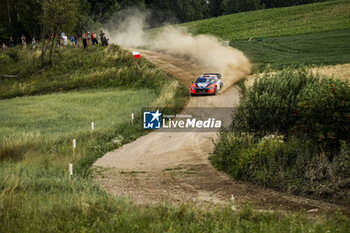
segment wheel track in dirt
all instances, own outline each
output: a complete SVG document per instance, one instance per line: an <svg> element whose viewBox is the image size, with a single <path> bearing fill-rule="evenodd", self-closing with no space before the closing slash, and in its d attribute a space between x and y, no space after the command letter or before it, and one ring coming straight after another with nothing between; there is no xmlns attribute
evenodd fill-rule
<svg viewBox="0 0 350 233"><path fill-rule="evenodd" d="M348 212L349 208L325 202L279 192L254 185L234 181L227 175L217 171L208 161L209 154L213 149L213 139L217 136L215 132L203 133L189 132L185 133L165 132L152 132L105 155L96 161L93 167L96 179L107 191L117 196L128 197L136 203L145 203L168 202L180 204L186 202L191 202L199 204L219 205L232 204L231 197L235 197L235 204L238 208L247 203L252 203L256 208L264 210L298 211L304 209L313 214L332 212L338 209L343 209ZM195 77L205 72L210 72L183 59L153 51L143 50L138 49L147 60L166 72L174 76L188 88ZM217 96L206 96L191 98L187 107L231 107L239 103L240 95L238 87L233 86ZM232 115L222 116L226 123L230 121Z"/></svg>

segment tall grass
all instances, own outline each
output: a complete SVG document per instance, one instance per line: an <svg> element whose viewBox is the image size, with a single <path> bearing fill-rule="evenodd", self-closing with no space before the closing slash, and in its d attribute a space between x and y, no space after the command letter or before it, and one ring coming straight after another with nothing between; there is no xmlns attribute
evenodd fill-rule
<svg viewBox="0 0 350 233"><path fill-rule="evenodd" d="M31 151L39 151L44 148L52 152L59 149L53 147L59 142L69 140L79 137L91 137L91 122L94 122L95 126L94 134L107 134L119 125L130 125L131 112L137 115L141 115L141 109L145 106L149 106L156 100L156 95L153 90L145 89L135 91L131 90L109 89L95 89L87 91L77 91L66 93L30 97L18 98L0 101L0 107L2 110L0 113L0 158L20 158Z"/></svg>
<svg viewBox="0 0 350 233"><path fill-rule="evenodd" d="M8 63L7 70L19 75L18 80L1 80L5 92L2 97L7 98L24 95L41 94L58 90L89 89L57 94L1 100L0 104L5 111L1 111L0 115L4 120L1 132L3 157L0 164L0 232L162 232L297 232L304 231L323 232L328 231L347 232L350 226L348 217L338 214L330 218L324 217L317 220L311 220L302 214L285 216L275 213L258 213L249 208L239 211L233 211L230 207L200 208L187 204L175 206L169 204L143 205L136 205L126 199L113 197L100 188L91 175L90 168L95 160L106 153L145 134L140 123L141 118L137 113L134 126L129 122L130 112L139 110L139 106L156 104L171 107L180 108L186 103L188 95L181 86L146 62L140 70L124 65L123 60L132 61L125 51L111 52L118 47L110 47L109 49L91 48L82 52L82 56L72 50L59 51L55 56L71 54L75 56L62 56L55 66L44 71L42 75L36 73L39 66L34 60L33 66L27 66L23 60L18 64ZM73 162L74 168L72 179L68 179L67 164ZM78 140L75 156L72 155L72 136ZM123 75L110 77L105 73L100 76L93 73L118 72ZM95 121L96 130L92 136L89 129L91 120ZM104 62L120 61L103 67L102 61L108 57ZM115 86L123 85L119 88L101 89L110 85ZM30 54L30 50L21 50L21 52ZM17 87L19 82L22 86L22 92ZM106 53L95 59L101 52Z"/></svg>
<svg viewBox="0 0 350 233"><path fill-rule="evenodd" d="M90 47L87 49L69 47L66 49L55 49L54 59L55 63L52 67L40 62L39 56L34 54L38 54L38 50L24 49L18 47L1 52L0 61L0 73L12 75L17 75L17 78L0 78L0 98L12 98L18 96L26 96L36 94L43 94L75 89L102 88L112 87L127 88L150 88L158 92L169 78L165 73L155 68L143 59L139 62L140 70L136 67L131 53L115 45L111 45L108 47ZM11 54L17 54L18 62L13 59Z"/></svg>
<svg viewBox="0 0 350 233"><path fill-rule="evenodd" d="M25 166L21 164L6 163L0 169L0 232L7 232L112 232L255 232L348 232L350 225L349 217L339 214L329 217L321 217L317 219L311 219L304 214L293 214L288 216L280 213L262 213L254 211L248 207L241 210L232 210L230 206L224 207L199 208L189 204L184 204L180 206L173 206L168 204L142 205L136 205L128 200L110 196L89 178L83 178L79 176L75 176L69 181L66 175L58 170Z"/></svg>

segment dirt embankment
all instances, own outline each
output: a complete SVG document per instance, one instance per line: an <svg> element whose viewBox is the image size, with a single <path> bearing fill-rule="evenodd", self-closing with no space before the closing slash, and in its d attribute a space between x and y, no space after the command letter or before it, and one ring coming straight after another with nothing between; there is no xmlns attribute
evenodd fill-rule
<svg viewBox="0 0 350 233"><path fill-rule="evenodd" d="M140 138L135 141L105 155L94 163L96 178L105 189L114 195L128 197L137 203L152 203L162 201L175 203L192 202L200 204L232 204L232 197L234 197L234 205L239 208L243 203L253 203L258 209L271 210L297 211L303 209L313 213L333 211L344 207L324 202L286 194L252 185L234 181L229 177L213 168L208 160L209 153L213 151L213 139L217 133L189 133L153 132ZM173 56L145 50L139 50L147 59L155 65L178 78L182 82L188 87L196 76L208 71L202 67L194 65L182 59ZM239 89L235 86L231 86L224 92L216 96L192 97L187 107L230 107L239 104ZM232 116L223 116L223 119L229 120Z"/></svg>

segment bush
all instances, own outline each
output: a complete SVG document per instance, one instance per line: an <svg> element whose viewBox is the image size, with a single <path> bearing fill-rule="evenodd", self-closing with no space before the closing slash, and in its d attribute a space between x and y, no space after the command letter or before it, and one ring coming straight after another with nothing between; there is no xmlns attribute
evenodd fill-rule
<svg viewBox="0 0 350 233"><path fill-rule="evenodd" d="M248 90L242 102L237 108L233 121L234 129L240 132L249 132L261 137L267 134L277 132L285 136L296 134L300 137L310 138L317 142L322 142L322 147L331 150L339 147L339 140L349 140L350 136L350 88L348 83L315 75L303 69L295 71L290 68L274 74L266 74L261 77L257 77L252 88Z"/></svg>
<svg viewBox="0 0 350 233"><path fill-rule="evenodd" d="M349 83L338 80L324 78L320 78L317 82L310 84L310 83L302 90L300 100L298 104L299 108L296 113L299 113L295 127L291 129L291 133L298 133L298 134L312 139L320 143L325 149L330 150L339 147L340 140L350 140L350 92Z"/></svg>
<svg viewBox="0 0 350 233"><path fill-rule="evenodd" d="M10 51L9 49L8 55L14 62L18 62L19 60L19 54L17 50L13 49L11 49Z"/></svg>
<svg viewBox="0 0 350 233"><path fill-rule="evenodd" d="M247 91L241 103L234 114L232 131L222 131L215 143L214 153L210 158L215 167L230 174L236 179L247 181L264 186L294 193L310 195L314 197L336 200L343 202L350 202L350 147L350 88L348 83L315 75L301 68L295 71L290 68L278 73L269 73L257 78L252 88Z"/></svg>
<svg viewBox="0 0 350 233"><path fill-rule="evenodd" d="M306 70L302 69L295 71L290 68L275 74L268 73L261 77L257 77L252 87L247 92L241 103L236 110L236 113L233 119L233 123L236 130L247 132L251 132L257 135L262 136L268 133L278 132L287 135L289 131L294 125L297 119L298 104L301 99L300 93L308 84L312 85L316 80L312 74L308 74Z"/></svg>
<svg viewBox="0 0 350 233"><path fill-rule="evenodd" d="M342 142L340 152L333 161L329 160L325 153L319 151L318 147L310 140L299 139L293 136L284 141L283 136L273 135L265 136L262 140L245 133L238 135L233 132L223 131L215 143L215 148L214 153L210 158L213 165L220 170L229 173L233 178L272 188L297 194L301 194L348 203L350 199L350 147L344 142Z"/></svg>

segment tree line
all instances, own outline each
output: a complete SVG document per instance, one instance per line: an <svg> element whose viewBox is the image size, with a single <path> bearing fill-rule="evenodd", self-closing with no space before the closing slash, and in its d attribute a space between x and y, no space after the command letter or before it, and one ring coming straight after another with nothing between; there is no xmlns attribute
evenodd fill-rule
<svg viewBox="0 0 350 233"><path fill-rule="evenodd" d="M23 33L28 38L35 36L39 37L44 34L48 37L54 30L63 30L67 32L75 32L79 33L96 23L103 24L113 17L118 17L118 12L127 8L134 7L149 12L148 23L153 27L158 26L165 22L180 23L208 18L228 14L267 8L282 7L323 1L325 0L69 0L2 0L0 3L0 40L5 43L11 35L17 42Z"/></svg>

